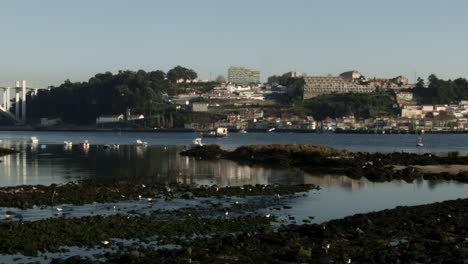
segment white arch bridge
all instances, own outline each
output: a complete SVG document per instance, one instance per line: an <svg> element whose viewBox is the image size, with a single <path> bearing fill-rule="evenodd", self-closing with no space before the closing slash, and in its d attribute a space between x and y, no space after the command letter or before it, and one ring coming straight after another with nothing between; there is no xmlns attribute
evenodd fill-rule
<svg viewBox="0 0 468 264"><path fill-rule="evenodd" d="M0 105L0 114L7 118L11 120L16 124L25 123L27 111L26 107L26 103L27 93L31 90L33 95L37 94L38 90L47 90L50 88L36 87L28 87L27 83L24 79L20 87L20 81L16 81L16 87L0 87L0 93L2 93L2 101ZM10 112L11 107L14 103L15 107L15 113ZM12 101L11 97L12 93L15 95Z"/></svg>

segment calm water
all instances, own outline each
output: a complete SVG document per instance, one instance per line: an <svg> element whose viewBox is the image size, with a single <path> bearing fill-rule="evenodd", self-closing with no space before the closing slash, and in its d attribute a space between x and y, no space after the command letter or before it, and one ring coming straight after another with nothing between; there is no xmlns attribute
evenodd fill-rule
<svg viewBox="0 0 468 264"><path fill-rule="evenodd" d="M383 135L379 134L340 134L328 133L324 134L302 133L249 133L245 134L235 133L231 133L226 138L212 139L203 139L204 143L214 144L218 144L225 148L231 149L241 145L262 144L285 143L321 144L343 149L349 149L355 151L370 151L389 152L396 151L419 152L439 152L458 151L462 153L468 154L468 134L428 134L423 136L424 147L420 148L416 147L417 139L417 135L403 134L387 134ZM152 145L187 145L191 144L194 138L200 137L199 133L156 133L126 132L122 133L116 132L42 132L22 131L16 132L0 131L0 140L26 142L33 136L39 137L40 144L63 144L63 141L71 141L75 143L82 142L87 139L93 144L132 144L138 138L148 142Z"/></svg>

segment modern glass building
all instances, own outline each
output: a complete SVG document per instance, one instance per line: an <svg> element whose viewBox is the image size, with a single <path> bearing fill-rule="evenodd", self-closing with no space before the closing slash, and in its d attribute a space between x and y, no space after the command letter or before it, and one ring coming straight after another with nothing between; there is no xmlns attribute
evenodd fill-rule
<svg viewBox="0 0 468 264"><path fill-rule="evenodd" d="M260 72L259 70L243 67L231 66L228 70L228 81L231 82L240 84L259 83L260 81Z"/></svg>

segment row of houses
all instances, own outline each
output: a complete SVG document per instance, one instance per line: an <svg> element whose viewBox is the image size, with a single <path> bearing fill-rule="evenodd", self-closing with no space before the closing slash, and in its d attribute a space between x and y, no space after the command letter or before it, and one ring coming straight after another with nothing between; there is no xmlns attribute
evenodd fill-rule
<svg viewBox="0 0 468 264"><path fill-rule="evenodd" d="M337 129L352 130L372 129L395 130L425 130L429 131L456 130L468 130L468 118L431 118L413 119L404 117L394 118L390 117L374 118L370 118L366 119L362 118L356 118L353 116L348 117L336 118L337 119L328 118L318 123L317 128L324 130L330 130L332 131Z"/></svg>
<svg viewBox="0 0 468 264"><path fill-rule="evenodd" d="M443 113L447 114L452 115L456 118L463 118L468 116L468 101L462 101L458 104L448 105L447 104L443 105L424 105L406 104L402 105L401 113L401 117L415 119L421 119L427 117L436 117Z"/></svg>

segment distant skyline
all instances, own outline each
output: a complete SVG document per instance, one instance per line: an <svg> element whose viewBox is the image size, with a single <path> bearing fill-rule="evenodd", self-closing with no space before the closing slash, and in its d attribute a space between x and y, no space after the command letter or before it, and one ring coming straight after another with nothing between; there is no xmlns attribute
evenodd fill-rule
<svg viewBox="0 0 468 264"><path fill-rule="evenodd" d="M359 0L351 1L342 0L320 1L301 0L291 1L267 0L234 1L204 0L195 1L105 0L98 1L17 0L2 2L0 25L2 35L0 65L0 85L14 85L14 81L25 79L36 85L58 85L66 79L73 81L85 81L99 72L142 69L148 71L160 69L166 71L178 65L194 69L201 79L215 79L218 74L226 77L229 66L242 66L260 69L262 82L269 76L290 71L300 71L312 75L335 75L348 70L358 70L368 77L393 77L404 74L413 82L415 74L425 78L433 72L441 78L468 77L468 35L465 31L468 27L468 2L464 0L438 1L434 0L392 1Z"/></svg>

